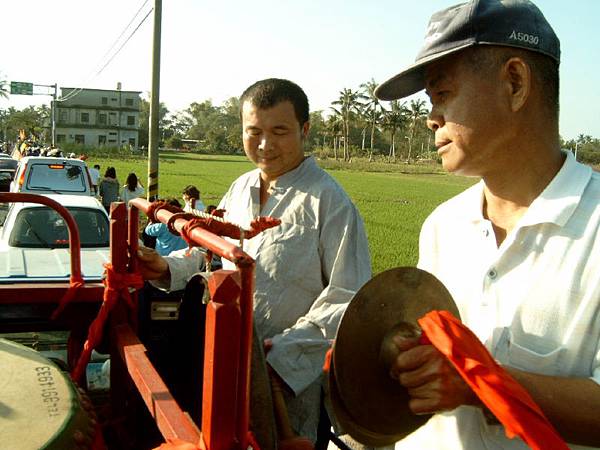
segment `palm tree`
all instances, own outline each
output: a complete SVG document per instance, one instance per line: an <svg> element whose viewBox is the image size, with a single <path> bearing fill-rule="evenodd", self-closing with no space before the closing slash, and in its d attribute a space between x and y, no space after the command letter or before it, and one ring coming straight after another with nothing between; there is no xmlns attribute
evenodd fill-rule
<svg viewBox="0 0 600 450"><path fill-rule="evenodd" d="M344 138L344 161L349 161L350 157L348 147L349 139L350 121L353 114L359 111L362 104L360 100L365 97L357 91L354 91L350 89L344 88L340 93L339 99L333 102L334 105L339 105L338 109L332 107L333 111L342 118Z"/></svg>
<svg viewBox="0 0 600 450"><path fill-rule="evenodd" d="M9 86L8 82L4 79L0 79L0 98L8 98L9 90L8 86Z"/></svg>
<svg viewBox="0 0 600 450"><path fill-rule="evenodd" d="M388 157L389 160L395 160L396 156L395 147L395 137L398 131L405 123L407 119L408 111L404 103L400 103L397 99L390 102L390 110L384 110L383 121L383 127L390 132L390 138L391 142Z"/></svg>
<svg viewBox="0 0 600 450"><path fill-rule="evenodd" d="M369 161L372 161L374 142L375 129L377 124L381 117L383 107L374 92L378 84L373 78L369 81L360 85L360 87L365 93L367 102L365 105L365 111L370 123L371 128Z"/></svg>
<svg viewBox="0 0 600 450"><path fill-rule="evenodd" d="M410 104L410 108L408 110L411 123L410 127L409 146L407 158L407 162L410 163L412 148L413 141L417 125L428 113L424 100L419 99L417 100L411 100Z"/></svg>
<svg viewBox="0 0 600 450"><path fill-rule="evenodd" d="M332 145L334 153L334 157L337 161L338 157L337 150L338 152L340 133L343 127L341 117L334 113L327 118L326 122L326 126L327 134L332 137Z"/></svg>

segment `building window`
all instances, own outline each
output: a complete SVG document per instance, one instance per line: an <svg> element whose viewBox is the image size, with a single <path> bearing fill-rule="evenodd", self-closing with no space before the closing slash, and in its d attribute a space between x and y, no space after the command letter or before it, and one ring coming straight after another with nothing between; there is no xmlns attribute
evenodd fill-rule
<svg viewBox="0 0 600 450"><path fill-rule="evenodd" d="M117 100L117 98L111 98L111 102L116 102Z"/></svg>
<svg viewBox="0 0 600 450"><path fill-rule="evenodd" d="M81 115L81 122L84 123L89 123L89 113L85 112L82 112Z"/></svg>
<svg viewBox="0 0 600 450"><path fill-rule="evenodd" d="M129 144L131 147L135 147L136 143L136 142L135 138L129 138Z"/></svg>
<svg viewBox="0 0 600 450"><path fill-rule="evenodd" d="M117 133L115 132L109 132L109 135L112 136L116 136Z"/></svg>
<svg viewBox="0 0 600 450"><path fill-rule="evenodd" d="M68 112L66 111L61 111L60 114L60 122L66 123L68 120Z"/></svg>
<svg viewBox="0 0 600 450"><path fill-rule="evenodd" d="M64 134L57 134L56 137L56 142L59 143L64 143L66 140L66 135Z"/></svg>
<svg viewBox="0 0 600 450"><path fill-rule="evenodd" d="M116 143L116 139L110 139L108 140L109 144L114 144Z"/></svg>
<svg viewBox="0 0 600 450"><path fill-rule="evenodd" d="M98 123L101 125L106 125L107 123L107 114L105 113L100 113L98 116Z"/></svg>
<svg viewBox="0 0 600 450"><path fill-rule="evenodd" d="M107 105L108 103L108 97L102 97L101 100L102 105Z"/></svg>
<svg viewBox="0 0 600 450"><path fill-rule="evenodd" d="M131 98L126 98L125 101L125 105L128 106L133 106L133 99Z"/></svg>
<svg viewBox="0 0 600 450"><path fill-rule="evenodd" d="M105 145L106 143L106 136L104 135L99 135L98 138L98 145Z"/></svg>
<svg viewBox="0 0 600 450"><path fill-rule="evenodd" d="M76 134L74 138L76 144L80 144L84 145L85 143L85 136L80 134Z"/></svg>
<svg viewBox="0 0 600 450"><path fill-rule="evenodd" d="M127 125L130 126L134 126L135 124L135 116L127 116Z"/></svg>

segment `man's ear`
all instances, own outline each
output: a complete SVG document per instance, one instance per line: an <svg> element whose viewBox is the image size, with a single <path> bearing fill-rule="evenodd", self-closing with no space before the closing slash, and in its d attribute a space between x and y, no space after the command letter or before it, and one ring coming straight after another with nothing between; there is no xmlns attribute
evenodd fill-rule
<svg viewBox="0 0 600 450"><path fill-rule="evenodd" d="M310 128L310 123L311 122L307 121L303 124L301 132L302 136L301 135L302 139L306 139L308 135Z"/></svg>
<svg viewBox="0 0 600 450"><path fill-rule="evenodd" d="M519 57L512 57L505 63L503 68L506 79L510 105L513 112L519 111L526 103L531 94L532 86L532 73L529 64Z"/></svg>

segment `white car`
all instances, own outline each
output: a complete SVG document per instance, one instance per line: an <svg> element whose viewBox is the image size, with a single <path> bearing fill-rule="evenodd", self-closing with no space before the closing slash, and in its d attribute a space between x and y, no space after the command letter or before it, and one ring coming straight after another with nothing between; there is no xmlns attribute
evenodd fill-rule
<svg viewBox="0 0 600 450"><path fill-rule="evenodd" d="M87 166L84 161L78 159L51 157L32 156L20 158L16 172L10 187L10 192L21 192L37 194L62 194L86 196L93 196L91 181Z"/></svg>
<svg viewBox="0 0 600 450"><path fill-rule="evenodd" d="M56 211L44 205L32 203L11 203L9 207L4 224L0 232L0 283L23 281L68 281L71 273L68 234L66 222ZM47 195L68 209L78 225L81 243L81 269L85 281L97 281L102 279L104 271L103 264L109 261L109 218L104 208L96 198L76 195Z"/></svg>

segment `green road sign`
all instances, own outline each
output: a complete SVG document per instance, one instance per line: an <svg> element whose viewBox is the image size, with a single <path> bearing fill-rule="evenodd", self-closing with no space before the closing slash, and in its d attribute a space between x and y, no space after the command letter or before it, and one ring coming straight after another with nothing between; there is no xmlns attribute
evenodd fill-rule
<svg viewBox="0 0 600 450"><path fill-rule="evenodd" d="M10 86L10 94L25 95L33 95L33 83L23 82L19 82L11 81Z"/></svg>

